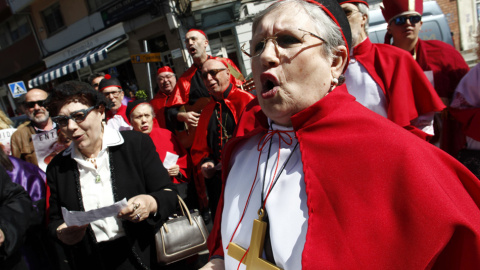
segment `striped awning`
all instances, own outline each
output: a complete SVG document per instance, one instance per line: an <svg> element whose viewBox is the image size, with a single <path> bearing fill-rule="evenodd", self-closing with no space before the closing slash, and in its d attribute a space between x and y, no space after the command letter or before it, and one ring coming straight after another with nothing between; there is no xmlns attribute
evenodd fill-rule
<svg viewBox="0 0 480 270"><path fill-rule="evenodd" d="M108 51L116 47L122 43L126 41L126 36L122 36L115 39L92 49L84 52L81 54L52 67L28 81L28 87L32 88L40 86L60 77L61 77L97 62L101 61L107 58Z"/></svg>

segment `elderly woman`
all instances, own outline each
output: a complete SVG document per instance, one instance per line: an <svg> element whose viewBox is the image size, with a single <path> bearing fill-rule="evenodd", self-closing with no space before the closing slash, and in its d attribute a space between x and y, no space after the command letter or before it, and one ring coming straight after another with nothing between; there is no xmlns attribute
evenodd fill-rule
<svg viewBox="0 0 480 270"><path fill-rule="evenodd" d="M250 47L251 64L260 107L251 103L246 109L237 127L236 136L224 148L224 191L209 242L211 260L204 269L267 269L266 265L287 269L414 269L463 267L473 269L480 267L480 183L469 171L445 153L357 103L341 84L348 57L350 34L347 18L335 0L304 1L286 0L273 4L254 19Z"/></svg>
<svg viewBox="0 0 480 270"><path fill-rule="evenodd" d="M175 136L168 130L154 126L155 115L154 110L151 104L144 100L136 100L129 103L126 110L126 114L134 130L139 131L150 136L155 145L158 154L163 163L166 157L171 158L175 155L178 156L176 163L169 167L167 170L174 183L178 184L187 182L188 178L188 170L189 160L187 151L182 146Z"/></svg>
<svg viewBox="0 0 480 270"><path fill-rule="evenodd" d="M175 189L155 150L153 142L147 135L132 131L119 132L101 124L108 103L105 97L84 82L68 81L57 86L47 101L49 110L58 126L73 142L66 150L55 157L47 168L47 183L50 191L49 204L49 221L48 228L51 235L64 243L70 256L69 261L74 269L156 269L154 251L154 232L171 213L175 211L176 201ZM129 201L117 216L108 217L80 226L67 226L63 219L61 207L71 211L88 211L111 205L125 198Z"/></svg>

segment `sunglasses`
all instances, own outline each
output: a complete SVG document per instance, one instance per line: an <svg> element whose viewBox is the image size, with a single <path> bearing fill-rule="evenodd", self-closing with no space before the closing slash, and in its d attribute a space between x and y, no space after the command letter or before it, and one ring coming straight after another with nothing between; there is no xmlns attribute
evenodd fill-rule
<svg viewBox="0 0 480 270"><path fill-rule="evenodd" d="M208 80L208 74L209 74L213 77L214 77L220 72L224 70L226 70L226 68L222 68L224 69L212 69L204 73L202 73L202 78L206 80L207 78Z"/></svg>
<svg viewBox="0 0 480 270"><path fill-rule="evenodd" d="M416 15L412 16L408 16L410 17L404 16L400 16L394 19L394 23L399 26L403 25L409 20L412 25L414 25L419 22L421 21L422 17L419 15Z"/></svg>
<svg viewBox="0 0 480 270"><path fill-rule="evenodd" d="M343 9L344 12L348 19L349 18L354 14L356 13L360 13L360 11L359 10L355 10L344 8L346 9Z"/></svg>
<svg viewBox="0 0 480 270"><path fill-rule="evenodd" d="M34 108L36 104L37 105L40 107L44 107L45 103L46 100L40 100L36 101L26 102L25 104L27 108Z"/></svg>
<svg viewBox="0 0 480 270"><path fill-rule="evenodd" d="M64 127L68 125L69 119L72 119L74 122L79 123L83 122L88 115L92 110L96 108L96 106L93 106L86 109L78 110L73 112L68 116L61 115L59 116L52 117L52 120L56 123L61 127Z"/></svg>

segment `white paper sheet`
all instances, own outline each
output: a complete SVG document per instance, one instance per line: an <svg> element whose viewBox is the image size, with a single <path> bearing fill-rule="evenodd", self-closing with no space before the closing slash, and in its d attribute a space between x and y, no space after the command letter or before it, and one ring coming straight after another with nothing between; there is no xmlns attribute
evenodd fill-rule
<svg viewBox="0 0 480 270"><path fill-rule="evenodd" d="M165 158L163 162L164 167L167 169L171 168L172 166L176 165L177 161L179 157L178 155L171 153L167 151L166 154Z"/></svg>
<svg viewBox="0 0 480 270"><path fill-rule="evenodd" d="M67 226L79 226L87 224L97 220L102 219L107 217L116 216L123 208L127 207L127 201L125 197L123 200L119 201L112 205L92 210L86 212L80 211L69 211L64 207L62 207L63 218Z"/></svg>

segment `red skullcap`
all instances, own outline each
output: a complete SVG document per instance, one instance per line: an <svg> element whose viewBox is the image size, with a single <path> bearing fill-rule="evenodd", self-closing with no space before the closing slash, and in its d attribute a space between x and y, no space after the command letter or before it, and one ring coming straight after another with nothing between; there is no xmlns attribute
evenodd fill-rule
<svg viewBox="0 0 480 270"><path fill-rule="evenodd" d="M337 2L341 5L347 3L353 3L351 4L359 3L364 4L368 7L369 7L368 3L366 1L358 0L337 0Z"/></svg>
<svg viewBox="0 0 480 270"><path fill-rule="evenodd" d="M402 15L411 14L416 14L423 15L423 0L383 0L380 8L385 19L388 23L395 18Z"/></svg>
<svg viewBox="0 0 480 270"><path fill-rule="evenodd" d="M173 71L169 66L165 66L160 68L157 70L157 75L162 74L160 73L168 72L173 73Z"/></svg>
<svg viewBox="0 0 480 270"><path fill-rule="evenodd" d="M197 29L190 29L187 33L194 31L199 32L201 34L208 40L208 38L206 34L201 30Z"/></svg>

